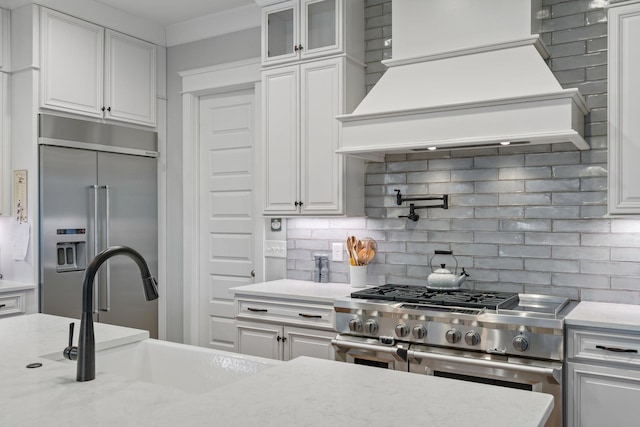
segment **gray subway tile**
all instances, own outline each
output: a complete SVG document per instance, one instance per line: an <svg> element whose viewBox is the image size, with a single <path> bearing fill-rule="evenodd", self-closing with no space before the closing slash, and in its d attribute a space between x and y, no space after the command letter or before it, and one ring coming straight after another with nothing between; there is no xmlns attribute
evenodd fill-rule
<svg viewBox="0 0 640 427"><path fill-rule="evenodd" d="M625 290L640 291L640 279L637 277L611 277L611 288L614 289Z"/></svg>
<svg viewBox="0 0 640 427"><path fill-rule="evenodd" d="M640 248L611 248L611 261L623 261L640 262Z"/></svg>
<svg viewBox="0 0 640 427"><path fill-rule="evenodd" d="M429 160L429 170L446 170L467 169L471 169L473 165L473 158L458 158L456 159L437 159Z"/></svg>
<svg viewBox="0 0 640 427"><path fill-rule="evenodd" d="M498 231L499 225L498 220L492 219L452 219L451 222L451 230L467 230L474 231L478 230L483 231Z"/></svg>
<svg viewBox="0 0 640 427"><path fill-rule="evenodd" d="M483 169L479 170L475 169L473 170L452 170L450 175L451 181L487 181L494 180L498 179L498 170L492 169Z"/></svg>
<svg viewBox="0 0 640 427"><path fill-rule="evenodd" d="M551 231L551 219L530 219L526 220L500 220L500 230L505 231Z"/></svg>
<svg viewBox="0 0 640 427"><path fill-rule="evenodd" d="M580 300L580 291L579 287L560 286L529 285L524 285L524 293L539 294L544 294L553 295L561 297L568 298L572 300ZM552 276L552 283L553 281L553 274Z"/></svg>
<svg viewBox="0 0 640 427"><path fill-rule="evenodd" d="M522 218L524 215L524 207L515 206L517 207L509 206L503 207L480 207L475 209L475 214L476 218Z"/></svg>
<svg viewBox="0 0 640 427"><path fill-rule="evenodd" d="M640 292L636 291L612 290L590 289L581 289L581 300L586 301L592 301L616 303L633 304L640 304Z"/></svg>
<svg viewBox="0 0 640 427"><path fill-rule="evenodd" d="M524 264L523 259L519 258L495 257L474 257L474 267L478 267L487 269L494 268L492 269L509 270L522 270Z"/></svg>
<svg viewBox="0 0 640 427"><path fill-rule="evenodd" d="M525 162L526 166L544 166L561 165L578 164L580 161L580 151L575 151L573 152L552 153L534 154L530 154L526 155Z"/></svg>
<svg viewBox="0 0 640 427"><path fill-rule="evenodd" d="M538 258L551 258L552 250L551 246L539 246L523 245L501 244L499 247L499 255L503 257L515 257Z"/></svg>
<svg viewBox="0 0 640 427"><path fill-rule="evenodd" d="M514 232L474 232L474 243L483 243L506 244L520 244L524 243L524 233Z"/></svg>
<svg viewBox="0 0 640 427"><path fill-rule="evenodd" d="M607 200L607 193L603 191L601 192L590 192L560 193L553 193L552 202L555 205L594 205L605 204Z"/></svg>
<svg viewBox="0 0 640 427"><path fill-rule="evenodd" d="M503 168L499 170L499 179L503 180L526 179L539 179L550 178L552 170L550 166L541 166L537 167L525 167L507 168Z"/></svg>
<svg viewBox="0 0 640 427"><path fill-rule="evenodd" d="M581 179L581 186L580 191L606 191L608 187L607 178L603 177L598 177L594 178L585 178Z"/></svg>
<svg viewBox="0 0 640 427"><path fill-rule="evenodd" d="M525 186L526 192L541 192L564 191L575 191L579 190L580 186L580 181L577 179L550 179L546 180L531 180L526 182Z"/></svg>
<svg viewBox="0 0 640 427"><path fill-rule="evenodd" d="M419 172L410 172L406 173L406 178L408 183L421 183L448 182L450 179L450 171L421 171Z"/></svg>
<svg viewBox="0 0 640 427"><path fill-rule="evenodd" d="M611 219L611 233L640 233L640 220L636 219L616 219Z"/></svg>
<svg viewBox="0 0 640 427"><path fill-rule="evenodd" d="M498 246L494 244L481 244L469 243L459 244L455 243L451 245L451 249L455 255L484 256L498 256Z"/></svg>
<svg viewBox="0 0 640 427"><path fill-rule="evenodd" d="M525 244L530 245L548 245L571 246L579 246L581 237L579 233L566 233L554 232L550 233L540 232L530 232L525 234Z"/></svg>
<svg viewBox="0 0 640 427"><path fill-rule="evenodd" d="M502 282L508 282L528 284L546 285L551 284L551 273L547 272L532 271L502 270L499 273L499 280Z"/></svg>
<svg viewBox="0 0 640 427"><path fill-rule="evenodd" d="M498 204L498 195L492 194L470 194L468 195L454 195L449 199L449 203L454 206L494 206Z"/></svg>
<svg viewBox="0 0 640 427"><path fill-rule="evenodd" d="M575 206L531 206L526 208L525 215L526 218L548 218L552 219L559 218L580 218L580 211L579 207Z"/></svg>
<svg viewBox="0 0 640 427"><path fill-rule="evenodd" d="M552 32L556 31L565 30L571 28L581 27L585 25L585 14L571 14L555 18L543 20L542 29L543 32Z"/></svg>
<svg viewBox="0 0 640 427"><path fill-rule="evenodd" d="M524 264L525 270L532 271L559 272L557 273L578 273L580 269L580 262L575 260L565 260L543 259L539 259L527 258Z"/></svg>
<svg viewBox="0 0 640 427"><path fill-rule="evenodd" d="M490 193L513 192L521 192L525 190L525 185L524 181L518 180L502 180L498 181L491 181L475 182L475 193ZM497 176L497 171L493 170L496 172Z"/></svg>
<svg viewBox="0 0 640 427"><path fill-rule="evenodd" d="M513 167L524 166L524 155L520 154L515 154L511 155L491 156L475 157L474 163L476 168L496 168Z"/></svg>
<svg viewBox="0 0 640 427"><path fill-rule="evenodd" d="M607 247L570 247L554 246L552 249L552 257L556 259L592 260L601 261L609 259L610 253L610 249Z"/></svg>
<svg viewBox="0 0 640 427"><path fill-rule="evenodd" d="M552 44L563 43L579 40L586 40L607 35L607 24L600 23L589 26L569 29L552 33Z"/></svg>
<svg viewBox="0 0 640 427"><path fill-rule="evenodd" d="M607 64L607 52L594 52L594 53L556 58L551 60L551 69L554 71L558 71L598 66ZM595 93L601 93L600 91Z"/></svg>
<svg viewBox="0 0 640 427"><path fill-rule="evenodd" d="M607 176L607 172L606 165L597 165L599 164L588 165L580 164L582 165L560 166L553 166L553 176L556 178L573 178L596 177Z"/></svg>
<svg viewBox="0 0 640 427"><path fill-rule="evenodd" d="M581 272L589 274L604 274L614 276L629 276L640 277L640 263L636 262L598 261L583 261L581 264Z"/></svg>
<svg viewBox="0 0 640 427"><path fill-rule="evenodd" d="M551 193L519 193L515 194L499 194L499 204L503 206L514 205L522 206L531 205L547 205L551 204Z"/></svg>
<svg viewBox="0 0 640 427"><path fill-rule="evenodd" d="M607 246L612 248L617 247L640 247L640 234L619 234L615 233L609 234L596 234L584 233L581 238L582 246Z"/></svg>
<svg viewBox="0 0 640 427"><path fill-rule="evenodd" d="M555 219L553 222L553 231L562 232L574 232L597 233L599 232L604 233L608 233L610 230L610 221L605 219L601 220L563 220Z"/></svg>
<svg viewBox="0 0 640 427"><path fill-rule="evenodd" d="M557 58L567 56L581 55L586 53L586 41L582 40L573 42L558 44L548 46L548 49L552 58Z"/></svg>
<svg viewBox="0 0 640 427"><path fill-rule="evenodd" d="M610 286L610 279L608 275L588 274L572 274L561 272L552 273L552 284L556 286L584 287L589 288L608 289Z"/></svg>

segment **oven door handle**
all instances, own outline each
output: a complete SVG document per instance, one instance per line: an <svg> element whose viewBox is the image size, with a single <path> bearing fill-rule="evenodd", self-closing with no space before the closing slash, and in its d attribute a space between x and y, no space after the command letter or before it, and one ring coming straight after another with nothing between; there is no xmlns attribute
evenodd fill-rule
<svg viewBox="0 0 640 427"><path fill-rule="evenodd" d="M410 358L438 360L446 362L464 364L488 368L504 369L504 370L542 375L553 377L557 384L561 384L562 371L559 369L544 367L525 365L480 359L447 355L409 350L408 354Z"/></svg>
<svg viewBox="0 0 640 427"><path fill-rule="evenodd" d="M386 353L398 357L404 361L407 361L407 350L405 349L394 346L377 345L373 344L359 343L355 342L336 339L331 340L333 346L345 348L363 350Z"/></svg>

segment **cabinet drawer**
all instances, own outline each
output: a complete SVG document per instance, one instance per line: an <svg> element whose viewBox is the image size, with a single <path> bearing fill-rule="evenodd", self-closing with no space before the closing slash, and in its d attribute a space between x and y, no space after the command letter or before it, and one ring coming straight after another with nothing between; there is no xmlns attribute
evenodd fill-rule
<svg viewBox="0 0 640 427"><path fill-rule="evenodd" d="M270 321L285 324L298 325L333 330L334 316L333 307L328 305L325 306L321 305L268 301L254 299L237 299L237 319L249 320Z"/></svg>
<svg viewBox="0 0 640 427"><path fill-rule="evenodd" d="M0 294L0 316L6 316L25 313L25 301L26 295L23 291L22 293Z"/></svg>
<svg viewBox="0 0 640 427"><path fill-rule="evenodd" d="M601 331L590 331L569 329L569 335L568 358L596 361L616 362L640 368L640 335L626 334L617 332Z"/></svg>

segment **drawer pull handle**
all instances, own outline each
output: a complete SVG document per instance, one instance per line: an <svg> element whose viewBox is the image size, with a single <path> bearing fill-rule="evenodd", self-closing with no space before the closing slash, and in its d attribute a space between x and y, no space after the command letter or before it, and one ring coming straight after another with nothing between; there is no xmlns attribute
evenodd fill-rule
<svg viewBox="0 0 640 427"><path fill-rule="evenodd" d="M600 345L596 345L596 349L606 350L607 351L619 353L638 353L638 349L628 349L613 347L608 347Z"/></svg>
<svg viewBox="0 0 640 427"><path fill-rule="evenodd" d="M309 314L299 313L299 317L300 316L304 318L314 318L319 319L323 317L320 315L313 315Z"/></svg>
<svg viewBox="0 0 640 427"><path fill-rule="evenodd" d="M246 309L251 312L266 312L269 310L265 309L261 309L249 307Z"/></svg>
<svg viewBox="0 0 640 427"><path fill-rule="evenodd" d="M0 304L0 308L4 307L7 305L5 304Z"/></svg>

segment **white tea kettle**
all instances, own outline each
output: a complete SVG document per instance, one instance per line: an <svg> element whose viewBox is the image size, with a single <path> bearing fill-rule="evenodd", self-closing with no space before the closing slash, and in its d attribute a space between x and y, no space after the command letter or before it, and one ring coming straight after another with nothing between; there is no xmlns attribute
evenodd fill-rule
<svg viewBox="0 0 640 427"><path fill-rule="evenodd" d="M459 289L461 285L469 275L462 267L462 271L458 276L457 272L458 262L451 250L446 251L442 250L435 250L434 254L430 259L429 263L432 272L427 276L427 289L444 290ZM453 273L449 270L445 268L446 264L442 263L439 268L434 270L432 266L432 259L438 255L450 255L454 258L456 265Z"/></svg>

